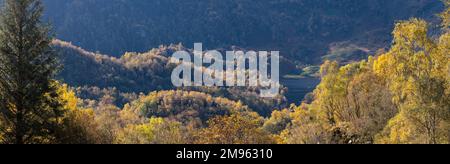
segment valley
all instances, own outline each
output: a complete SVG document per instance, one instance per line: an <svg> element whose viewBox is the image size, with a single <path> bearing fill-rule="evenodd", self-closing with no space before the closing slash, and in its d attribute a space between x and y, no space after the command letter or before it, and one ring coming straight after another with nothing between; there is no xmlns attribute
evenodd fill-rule
<svg viewBox="0 0 450 164"><path fill-rule="evenodd" d="M450 144L450 0L63 0L0 0L0 144L258 144ZM213 160L219 155L202 148L198 150L185 148L173 151L179 159ZM222 149L223 157L232 159L252 156L247 149ZM272 157L272 149L252 149L263 156ZM220 85L236 78L237 84ZM223 58L226 51L235 53ZM205 55L199 51L214 52ZM256 52L247 55L239 52Z"/></svg>

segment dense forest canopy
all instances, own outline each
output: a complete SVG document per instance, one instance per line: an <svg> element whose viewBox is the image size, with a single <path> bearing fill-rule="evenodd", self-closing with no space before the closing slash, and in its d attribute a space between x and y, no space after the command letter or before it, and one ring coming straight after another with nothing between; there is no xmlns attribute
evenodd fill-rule
<svg viewBox="0 0 450 164"><path fill-rule="evenodd" d="M259 87L189 87L177 88L171 85L171 73L176 65L169 63L170 55L179 50L193 51L185 48L181 45L160 46L145 53L127 53L120 58L112 57L86 51L67 42L55 40L51 43L55 48L57 52L61 54L60 61L63 66L57 77L58 80L71 86L77 88L77 95L84 99L99 100L106 95L114 96L118 99L113 103L122 107L127 96L122 96L123 94L134 95L141 93L146 94L155 91L178 89L182 89L188 91L200 91L218 97L224 97L236 101L241 101L262 115L268 116L274 108L283 108L287 106L287 101L285 97L285 88L281 91L279 95L273 98L259 98ZM287 63L282 66L286 69L295 69L294 65Z"/></svg>
<svg viewBox="0 0 450 164"><path fill-rule="evenodd" d="M283 0L254 1L250 0L199 1L183 0L15 0L0 0L6 3L0 14L0 143L13 144L59 143L73 144L297 144L450 144L450 0L437 1L425 0L347 0L343 1ZM187 46L172 43L203 42L222 51L233 45L230 49L280 49L290 53L281 58L283 76L293 70L302 69L301 79L313 75L321 80L305 98L297 97L299 104L288 105L286 95L290 87L283 87L276 98L259 98L260 87L184 87L176 88L170 85L170 74L177 63L169 63L170 56L177 50L193 51ZM47 8L44 20L53 20L57 39L53 37L47 23L41 19L44 4ZM96 50L116 56L104 55ZM301 62L310 62L311 66Z"/></svg>
<svg viewBox="0 0 450 164"><path fill-rule="evenodd" d="M166 84L170 82L169 75L173 67L167 63L169 55L178 49L188 49L196 42L203 42L208 49L232 50L237 48L247 50L281 50L282 59L281 70L282 76L295 75L318 77L319 63L326 60L338 60L342 65L365 59L368 55L373 54L381 48L388 48L391 41L389 33L393 29L395 21L416 16L436 21L435 13L440 12L444 6L438 1L399 0L389 1L372 0L328 1L294 0L280 0L258 1L252 0L236 1L232 0L218 1L204 0L200 1L184 0L137 0L129 1L107 0L43 0L46 10L44 18L54 24L54 31L57 38L68 42L54 42L62 55L61 60L64 66L57 78L74 87L85 87L116 88L122 93L147 93L157 90L174 89ZM295 83L287 93L289 102L299 103L306 93L311 92L316 82L312 85L297 87ZM235 100L246 96L233 96Z"/></svg>
<svg viewBox="0 0 450 164"><path fill-rule="evenodd" d="M53 23L57 38L71 42L90 51L108 54L118 57L126 52L144 52L161 44L165 45L181 43L188 47L192 47L195 42L202 42L208 49L225 48L237 46L247 49L280 50L282 55L294 60L309 63L322 63L321 56L335 53L332 49L343 49L345 53L367 54L380 48L387 48L390 43L390 34L396 21L416 17L429 19L442 10L442 4L437 0L349 0L342 1L330 0L219 0L133 0L129 1L117 0L44 0L46 7L45 17ZM366 48L370 51L359 51Z"/></svg>

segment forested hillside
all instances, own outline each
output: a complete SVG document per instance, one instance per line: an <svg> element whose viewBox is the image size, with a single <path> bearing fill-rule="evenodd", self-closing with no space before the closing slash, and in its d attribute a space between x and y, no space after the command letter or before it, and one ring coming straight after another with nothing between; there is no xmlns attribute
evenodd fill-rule
<svg viewBox="0 0 450 164"><path fill-rule="evenodd" d="M234 45L247 49L276 50L281 50L281 54L291 59L312 64L318 64L322 62L321 56L329 55L345 55L352 53L364 56L379 49L388 47L390 43L390 34L396 21L416 17L430 19L444 7L438 0L346 0L342 1L328 0L319 1L313 0L202 0L132 0L128 1L118 0L44 0L46 8L46 16L53 24L57 38L71 42L76 45L93 52L97 51L119 57L127 52L143 52L161 45L168 45L181 43L188 47L192 47L194 42L202 42L207 49L229 48ZM342 51L332 51L338 49Z"/></svg>
<svg viewBox="0 0 450 164"><path fill-rule="evenodd" d="M450 0L437 1L429 0L271 0L264 1L248 0L199 1L185 0L0 0L4 5L0 13L0 144L450 144ZM193 55L188 44L202 42L212 49L225 50L282 50L281 67L282 74L303 73L295 78L302 78L313 75L321 81L306 97L296 97L298 104L289 105L286 96L289 88L282 87L276 97L260 98L261 87L172 87L170 76L172 71L179 63L172 63L168 61L175 51L184 50ZM45 20L54 22L55 38Z"/></svg>
<svg viewBox="0 0 450 164"><path fill-rule="evenodd" d="M204 0L200 1L184 0L139 0L127 1L105 0L43 0L46 10L44 19L52 21L57 38L68 42L55 41L55 45L60 52L64 67L57 78L74 87L87 87L114 88L123 93L148 93L152 91L174 89L166 84L170 83L170 74L174 66L168 63L168 58L174 51L182 49L187 50L196 42L203 42L206 49L231 50L235 49L252 50L282 50L281 76L292 75L303 77L318 76L318 65L327 60L337 60L342 65L361 60L372 54L378 53L380 48L386 49L390 44L390 34L396 21L414 16L422 17L431 20L437 20L435 16L443 7L439 1L427 0L423 1L415 0L408 1L398 0L390 1L370 0L358 1L352 0L346 1L276 0L260 1L250 0L238 1L232 0L218 1ZM295 81L293 87L287 90L288 102L299 103L306 93L311 91L315 85L297 85ZM248 97L248 93L244 96L233 96L235 100ZM270 107L264 107L264 111L271 111Z"/></svg>
<svg viewBox="0 0 450 164"><path fill-rule="evenodd" d="M267 116L271 113L274 108L282 108L287 106L287 101L285 97L285 90L282 90L279 96L272 98L267 98L263 99L259 97L259 88L251 87L193 87L177 88L171 85L171 74L176 65L169 62L170 55L179 50L184 50L191 51L179 45L162 46L151 50L145 53L126 53L121 58L111 57L106 55L98 54L86 51L79 47L74 46L69 43L58 40L54 40L52 44L60 55L60 60L62 67L58 74L57 79L75 88L77 88L80 98L99 101L105 96L110 96L120 99L112 102L119 106L123 105L123 97L119 94L147 94L154 91L177 89L181 89L189 91L200 91L218 97L223 97L231 99L235 101L241 101L245 104L253 108L262 115ZM295 65L284 62L284 69L295 69ZM105 88L107 91L100 91Z"/></svg>

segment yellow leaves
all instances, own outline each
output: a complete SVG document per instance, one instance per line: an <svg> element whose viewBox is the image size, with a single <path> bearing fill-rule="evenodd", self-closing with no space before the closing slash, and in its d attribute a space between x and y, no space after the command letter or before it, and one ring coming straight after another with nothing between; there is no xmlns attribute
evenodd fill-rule
<svg viewBox="0 0 450 164"><path fill-rule="evenodd" d="M450 0L443 0L447 8L443 11L440 15L442 19L442 24L444 28L448 30L450 27Z"/></svg>
<svg viewBox="0 0 450 164"><path fill-rule="evenodd" d="M275 110L274 112L273 110L271 117L267 120L265 122L263 126L264 129L269 132L273 134L278 134L281 132L290 124L291 120L291 113L289 110L285 109L281 111Z"/></svg>
<svg viewBox="0 0 450 164"><path fill-rule="evenodd" d="M136 113L128 108L129 107L124 107L124 109L120 111L119 112L119 118L121 123L124 124L137 124L142 123L142 118L139 117L139 113Z"/></svg>
<svg viewBox="0 0 450 164"><path fill-rule="evenodd" d="M291 120L291 124L284 130L278 135L275 135L274 138L278 144L321 144L330 143L329 138L330 136L327 129L329 128L325 119L321 119L320 113L313 105L301 104L303 105L298 107L296 106L291 106L291 111L294 110L293 112L290 112L289 116Z"/></svg>
<svg viewBox="0 0 450 164"><path fill-rule="evenodd" d="M196 122L199 126L203 126L208 119L216 115L235 113L250 111L248 107L243 105L242 102L238 102L232 101L226 98L214 97L209 94L200 92L190 91L175 90L173 91L164 91L154 92L147 96L144 96L126 106L126 109L144 117L149 117L153 116L158 117L168 117L175 118L176 120L186 124L190 122Z"/></svg>
<svg viewBox="0 0 450 164"><path fill-rule="evenodd" d="M339 66L337 62L335 61L327 61L329 60L325 61L323 65L322 65L320 69L320 73L322 77L326 75L333 74L337 72L339 68Z"/></svg>
<svg viewBox="0 0 450 164"><path fill-rule="evenodd" d="M412 127L410 123L408 123L406 119L403 115L400 114L391 120L390 120L383 133L380 134L376 136L376 138L375 143L382 144L406 144L415 143L411 141L415 139L414 133L416 133L416 131L413 126Z"/></svg>
<svg viewBox="0 0 450 164"><path fill-rule="evenodd" d="M374 62L373 69L376 74L380 76L384 76L389 70L385 68L389 68L387 66L391 65L390 62L394 59L391 59L391 55L389 54L384 54L380 56Z"/></svg>
<svg viewBox="0 0 450 164"><path fill-rule="evenodd" d="M441 56L446 56L447 58L450 57L450 52L449 54L450 48L450 32L448 32L443 34L442 34L440 38L439 39L439 47L440 51L443 55Z"/></svg>
<svg viewBox="0 0 450 164"><path fill-rule="evenodd" d="M438 76L442 77L446 80L447 84L448 94L450 94L450 31L446 33L445 33L440 37L438 47L438 53L434 56L436 63L435 70L433 73L434 76Z"/></svg>
<svg viewBox="0 0 450 164"><path fill-rule="evenodd" d="M404 21L397 23L393 33L394 40L394 44L391 50L394 54L399 57L398 60L404 55L412 55L412 53L419 51L427 51L431 49L432 44L427 35L428 33L428 24L424 20L416 19L415 18L408 21Z"/></svg>
<svg viewBox="0 0 450 164"><path fill-rule="evenodd" d="M116 138L114 143L125 144L177 144L186 143L184 134L181 123L174 121L162 118L149 118L148 123L142 124L129 124L124 128L119 130Z"/></svg>
<svg viewBox="0 0 450 164"><path fill-rule="evenodd" d="M288 144L289 136L289 132L286 128L286 130L282 131L280 135L274 135L273 137L276 143L279 144Z"/></svg>
<svg viewBox="0 0 450 164"><path fill-rule="evenodd" d="M60 86L58 89L58 94L60 97L60 98L64 103L64 108L68 110L75 110L77 109L78 99L75 95L75 93L71 90L69 90L67 84L62 84L64 85L60 85Z"/></svg>
<svg viewBox="0 0 450 164"><path fill-rule="evenodd" d="M395 98L398 102L403 101L406 97L408 90L405 90L405 86L412 81L414 85L414 82L423 77L430 77L435 72L443 72L440 70L436 70L443 61L445 61L439 53L438 49L435 43L427 37L428 27L427 22L419 19L411 19L411 20L398 23L393 33L394 37L394 44L389 52L378 57L378 58L374 63L373 69L376 74L384 78L388 83L389 88L394 92Z"/></svg>
<svg viewBox="0 0 450 164"><path fill-rule="evenodd" d="M396 68L397 73L404 73L399 76L410 76L417 71L430 71L429 66L432 61L429 57L435 50L435 45L427 36L428 27L426 22L422 20L416 19L411 19L410 21L402 22L397 24L394 33L394 44L390 52L393 57L392 66L394 69L396 64L401 66Z"/></svg>
<svg viewBox="0 0 450 164"><path fill-rule="evenodd" d="M390 121L383 134L380 134L377 140L380 143L434 143L443 141L437 139L443 136L435 133L447 129L438 128L443 122L447 114L441 113L447 108L444 102L448 101L448 89L449 85L448 81L449 73L448 69L449 65L449 55L450 49L448 32L442 34L437 42L429 38L427 32L428 26L425 21L417 19L411 19L411 20L398 23L393 33L394 37L394 44L389 52L378 57L374 64L374 71L380 76L384 77L394 97L394 102L399 106L401 111L395 118ZM446 89L447 93L441 94Z"/></svg>
<svg viewBox="0 0 450 164"><path fill-rule="evenodd" d="M149 125L150 123L150 127L152 127L160 125L164 123L164 119L162 118L151 118L149 122L150 122Z"/></svg>
<svg viewBox="0 0 450 164"><path fill-rule="evenodd" d="M398 23L393 33L394 41L391 49L386 53L374 58L369 58L368 62L363 62L347 65L339 68L337 63L326 61L321 69L322 81L315 91L315 99L309 110L302 110L296 111L292 121L294 126L283 132L279 137L288 143L309 143L319 136L327 136L325 132L320 133L313 130L304 130L313 127L334 133L338 132L344 141L361 142L372 141L374 135L379 133L376 138L376 143L442 143L449 142L444 140L450 131L447 126L450 119L449 106L449 67L450 38L448 32L441 35L438 42L428 37L428 23L419 19L412 19ZM331 141L339 143L342 141Z"/></svg>
<svg viewBox="0 0 450 164"><path fill-rule="evenodd" d="M399 23L397 23L393 33L394 41L395 45L417 46L422 47L420 46L425 46L427 38L426 34L428 33L428 25L426 21L414 18L408 21L403 21Z"/></svg>
<svg viewBox="0 0 450 164"><path fill-rule="evenodd" d="M255 118L252 116L248 116L240 114L233 114L229 116L220 116L212 119L208 121L208 128L202 129L197 135L198 139L197 139L196 143L209 144L262 144L273 143L275 142L271 135L266 132L260 127L261 125L260 118Z"/></svg>
<svg viewBox="0 0 450 164"><path fill-rule="evenodd" d="M146 142L150 143L155 140L155 134L157 130L161 130L157 128L162 125L164 122L165 121L161 118L151 118L148 124L136 125L129 125L128 129L129 128L133 129L134 132L133 133L144 135L145 139L146 140L142 142Z"/></svg>

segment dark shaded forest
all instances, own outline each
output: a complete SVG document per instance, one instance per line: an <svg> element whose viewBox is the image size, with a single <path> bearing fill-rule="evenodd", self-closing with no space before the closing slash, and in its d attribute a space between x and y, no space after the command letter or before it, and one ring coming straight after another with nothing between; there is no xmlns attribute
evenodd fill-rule
<svg viewBox="0 0 450 164"><path fill-rule="evenodd" d="M54 24L56 34L59 39L69 41L76 45L93 52L99 52L117 57L128 52L143 52L159 46L182 43L189 48L193 48L193 43L200 42L211 49L229 48L233 46L237 46L245 49L266 50L280 50L286 58L308 64L318 64L322 62L321 57L327 54L336 54L332 49L346 49L344 54L353 53L360 55L368 55L380 49L389 47L391 40L390 34L396 21L417 17L428 19L435 19L435 14L443 10L443 5L437 0L346 0L342 1L326 0L321 1L311 0L220 0L135 0L131 1L115 0L44 0L47 9L44 17ZM366 48L370 51L359 51Z"/></svg>

